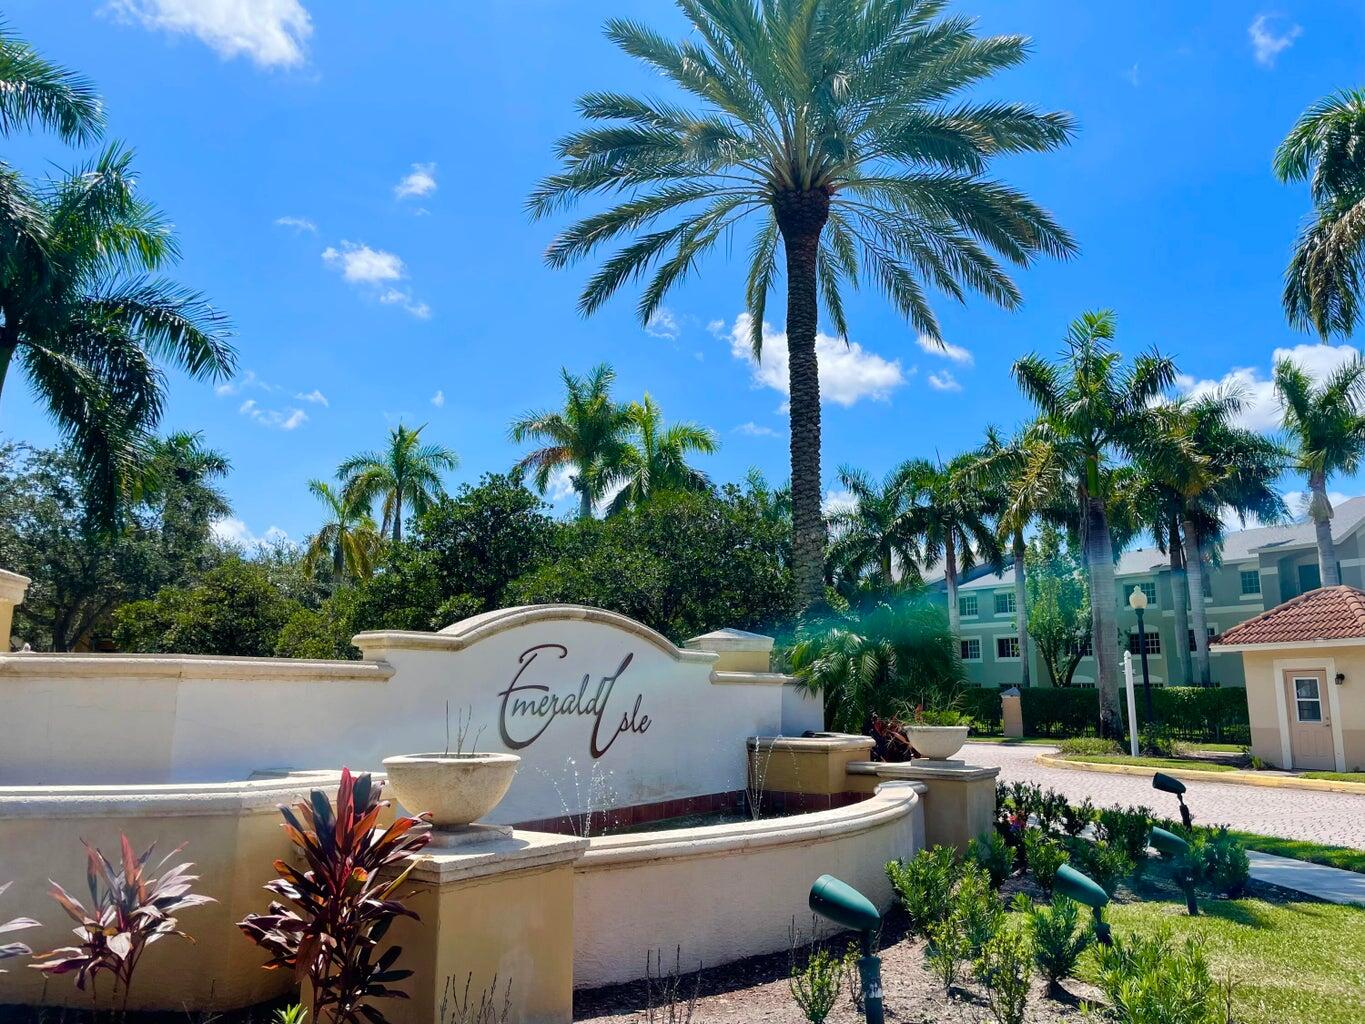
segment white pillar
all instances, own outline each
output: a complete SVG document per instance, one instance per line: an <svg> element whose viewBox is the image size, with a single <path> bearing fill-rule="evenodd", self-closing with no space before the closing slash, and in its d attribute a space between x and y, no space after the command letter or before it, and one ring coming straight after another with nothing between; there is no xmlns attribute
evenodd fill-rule
<svg viewBox="0 0 1365 1024"><path fill-rule="evenodd" d="M22 603L31 581L26 577L0 569L0 654L8 654L11 648L11 631L14 607Z"/></svg>

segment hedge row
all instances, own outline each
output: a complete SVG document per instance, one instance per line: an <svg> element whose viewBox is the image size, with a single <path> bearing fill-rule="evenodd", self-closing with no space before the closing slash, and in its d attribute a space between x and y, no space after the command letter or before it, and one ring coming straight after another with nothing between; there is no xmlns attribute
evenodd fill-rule
<svg viewBox="0 0 1365 1024"><path fill-rule="evenodd" d="M1003 729L1001 697L999 689L974 686L967 686L961 692L960 706L962 712L970 716L977 724L979 731L989 734L998 734Z"/></svg>
<svg viewBox="0 0 1365 1024"><path fill-rule="evenodd" d="M1245 692L1242 688L1161 687L1151 690L1156 719L1180 741L1194 742L1250 743L1248 710ZM1021 689L1021 710L1025 735L1054 738L1098 735L1098 697L1094 688L1030 688ZM1140 725L1146 726L1144 694L1138 691L1136 699ZM1127 705L1121 700L1121 711L1127 728Z"/></svg>

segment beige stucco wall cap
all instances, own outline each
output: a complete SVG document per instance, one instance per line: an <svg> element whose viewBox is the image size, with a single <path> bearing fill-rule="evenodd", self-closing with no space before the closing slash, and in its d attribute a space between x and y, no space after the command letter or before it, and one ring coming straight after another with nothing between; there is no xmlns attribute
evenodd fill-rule
<svg viewBox="0 0 1365 1024"><path fill-rule="evenodd" d="M911 762L892 763L867 761L863 762L851 762L847 767L848 774L871 775L890 780L935 781L939 780L972 781L998 777L1000 768L969 765L964 762L951 760L941 761L916 760Z"/></svg>
<svg viewBox="0 0 1365 1024"><path fill-rule="evenodd" d="M776 686L796 684L798 677L781 673L726 670L713 670L711 677L711 682L716 685L772 685Z"/></svg>
<svg viewBox="0 0 1365 1024"><path fill-rule="evenodd" d="M721 653L740 652L753 652L770 653L774 646L774 638L764 635L735 628L722 628L684 641L684 647L688 649Z"/></svg>
<svg viewBox="0 0 1365 1024"><path fill-rule="evenodd" d="M874 745L874 740L870 737L853 734L831 733L822 733L809 737L782 736L760 737L749 737L746 742L748 749L753 750L831 751L850 750L863 750L870 751Z"/></svg>
<svg viewBox="0 0 1365 1024"><path fill-rule="evenodd" d="M1258 652L1268 654L1280 651L1319 651L1327 649L1365 646L1365 638L1328 638L1315 640L1291 642L1273 642L1250 644L1209 644L1210 653Z"/></svg>
<svg viewBox="0 0 1365 1024"><path fill-rule="evenodd" d="M578 860L589 846L589 839L572 836L516 830L511 835L449 848L429 847L418 854L410 879L438 884L452 884L499 874L544 868Z"/></svg>
<svg viewBox="0 0 1365 1024"><path fill-rule="evenodd" d="M29 578L0 568L0 601L16 605L21 603L31 582Z"/></svg>
<svg viewBox="0 0 1365 1024"><path fill-rule="evenodd" d="M202 655L63 654L38 652L19 652L0 656L0 677L95 678L147 679L154 678L187 679L299 681L361 681L386 682L394 673L393 666L381 661L331 661L279 658L229 657Z"/></svg>
<svg viewBox="0 0 1365 1024"><path fill-rule="evenodd" d="M281 804L290 804L304 798L314 788L330 791L338 784L340 772L322 770L272 773L272 777L224 782L118 785L0 786L0 820L88 817L107 818L147 817L192 817L228 813L247 814L273 812Z"/></svg>
<svg viewBox="0 0 1365 1024"><path fill-rule="evenodd" d="M715 662L717 656L709 652L680 649L660 633L622 614L604 609L574 605L534 605L497 609L461 620L435 633L412 631L367 631L356 635L352 641L367 657L381 655L384 650L433 650L460 651L486 638L512 629L540 622L579 621L604 624L636 635L675 660L705 663Z"/></svg>

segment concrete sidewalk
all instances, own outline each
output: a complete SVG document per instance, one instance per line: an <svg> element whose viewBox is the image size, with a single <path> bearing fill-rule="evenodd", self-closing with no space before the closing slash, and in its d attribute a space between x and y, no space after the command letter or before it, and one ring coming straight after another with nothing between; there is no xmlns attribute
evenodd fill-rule
<svg viewBox="0 0 1365 1024"><path fill-rule="evenodd" d="M1247 851L1252 879L1308 894L1326 901L1341 904L1358 904L1365 908L1365 874L1254 851Z"/></svg>

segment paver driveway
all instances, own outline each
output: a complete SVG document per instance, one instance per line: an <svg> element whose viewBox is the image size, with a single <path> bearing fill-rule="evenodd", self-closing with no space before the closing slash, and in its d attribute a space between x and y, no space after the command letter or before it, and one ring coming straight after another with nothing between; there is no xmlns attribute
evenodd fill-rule
<svg viewBox="0 0 1365 1024"><path fill-rule="evenodd" d="M1343 846L1365 849L1365 795L1267 788L1186 780L1186 800L1198 824L1226 824L1234 829ZM967 744L959 756L970 763L1001 767L1001 781L1026 780L1061 791L1076 801L1088 797L1098 806L1114 804L1143 804L1166 816L1178 817L1176 799L1151 789L1150 778L1046 767L1035 762L1038 753L1055 752L1051 747Z"/></svg>

